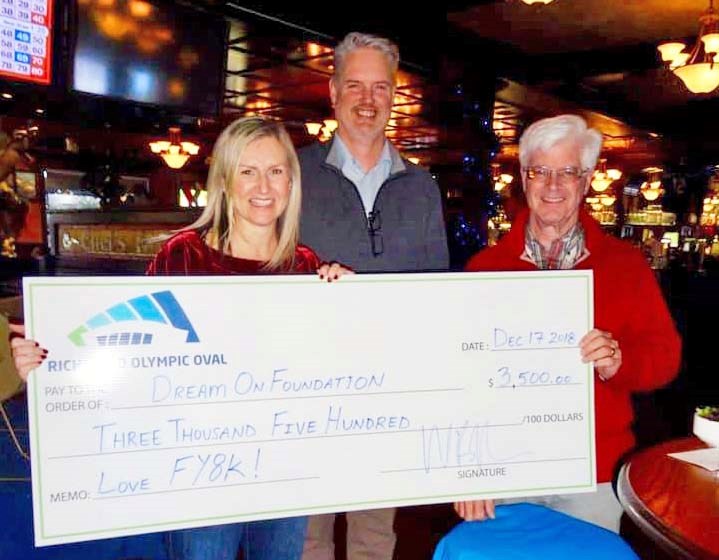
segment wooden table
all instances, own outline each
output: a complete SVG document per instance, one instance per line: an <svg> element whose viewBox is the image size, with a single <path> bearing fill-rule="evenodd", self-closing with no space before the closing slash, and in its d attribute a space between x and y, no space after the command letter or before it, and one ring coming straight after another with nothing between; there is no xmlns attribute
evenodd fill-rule
<svg viewBox="0 0 719 560"><path fill-rule="evenodd" d="M618 497L627 514L653 541L674 557L698 559L719 559L719 474L667 456L666 454L703 448L707 446L695 437L669 441L633 454L621 469L618 482Z"/></svg>

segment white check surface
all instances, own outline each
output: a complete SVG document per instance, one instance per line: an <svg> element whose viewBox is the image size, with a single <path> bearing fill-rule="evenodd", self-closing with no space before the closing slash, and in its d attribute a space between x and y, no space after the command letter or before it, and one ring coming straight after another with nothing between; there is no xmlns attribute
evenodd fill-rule
<svg viewBox="0 0 719 560"><path fill-rule="evenodd" d="M38 546L256 519L461 500L594 491L595 467L592 367L581 363L577 342L593 326L592 272L387 275L359 275L326 285L313 276L227 277L25 278L25 313L28 335L50 350L47 361L31 375L29 394L35 536Z"/></svg>

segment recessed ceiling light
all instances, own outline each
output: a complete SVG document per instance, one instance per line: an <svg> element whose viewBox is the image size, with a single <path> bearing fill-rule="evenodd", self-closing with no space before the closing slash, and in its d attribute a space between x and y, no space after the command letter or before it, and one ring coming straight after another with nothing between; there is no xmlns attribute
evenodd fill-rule
<svg viewBox="0 0 719 560"><path fill-rule="evenodd" d="M35 111L36 113L40 115L44 114L45 110L41 108L37 108Z"/></svg>
<svg viewBox="0 0 719 560"><path fill-rule="evenodd" d="M1 94L1 97L5 99L12 99L13 97L14 96L10 93L5 92Z"/></svg>

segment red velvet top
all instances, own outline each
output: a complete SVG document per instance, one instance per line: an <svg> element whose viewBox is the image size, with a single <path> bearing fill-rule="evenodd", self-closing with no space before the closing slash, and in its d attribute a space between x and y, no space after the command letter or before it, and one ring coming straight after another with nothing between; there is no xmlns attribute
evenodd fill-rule
<svg viewBox="0 0 719 560"><path fill-rule="evenodd" d="M681 352L681 341L654 275L639 251L627 243L604 233L597 222L588 213L581 211L580 221L585 231L589 256L577 264L575 268L592 270L594 277L594 315L596 328L610 332L617 341L622 352L622 364L615 376L605 382L595 381L595 400L598 482L609 482L623 454L633 447L634 439L631 428L633 413L630 398L631 392L653 390L671 381L678 371ZM524 251L525 231L529 215L525 209L517 217L510 232L495 246L482 251L470 259L466 267L468 271L522 271L537 270L535 265L520 258Z"/></svg>
<svg viewBox="0 0 719 560"><path fill-rule="evenodd" d="M228 275L241 274L245 275L260 274L314 273L320 265L320 261L316 254L308 247L301 245L297 245L293 266L287 270L273 271L268 271L261 269L265 262L233 257L225 254L208 246L197 231L188 230L177 234L167 240L149 265L146 272L149 275Z"/></svg>

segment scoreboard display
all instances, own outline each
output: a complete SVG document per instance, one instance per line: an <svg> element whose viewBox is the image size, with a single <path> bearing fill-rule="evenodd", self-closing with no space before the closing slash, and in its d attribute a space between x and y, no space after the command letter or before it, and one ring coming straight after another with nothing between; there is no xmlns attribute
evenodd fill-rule
<svg viewBox="0 0 719 560"><path fill-rule="evenodd" d="M53 0L0 0L0 78L30 82L46 85L51 83L52 52L52 8Z"/></svg>

